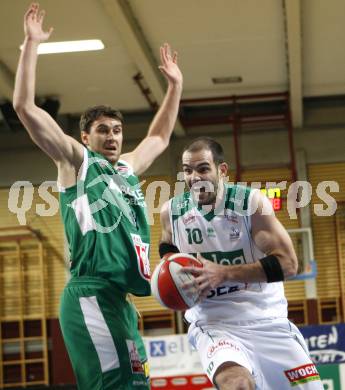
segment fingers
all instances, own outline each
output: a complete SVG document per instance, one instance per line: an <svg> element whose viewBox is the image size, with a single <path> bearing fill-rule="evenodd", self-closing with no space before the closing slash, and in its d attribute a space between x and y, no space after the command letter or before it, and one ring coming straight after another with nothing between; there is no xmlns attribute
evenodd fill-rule
<svg viewBox="0 0 345 390"><path fill-rule="evenodd" d="M189 273L195 276L197 276L201 275L203 271L202 268L198 267L183 267L180 271L180 272Z"/></svg>
<svg viewBox="0 0 345 390"><path fill-rule="evenodd" d="M164 64L164 47L161 46L160 49L160 58L161 64ZM158 67L161 68L161 67L162 66Z"/></svg>
<svg viewBox="0 0 345 390"><path fill-rule="evenodd" d="M42 24L45 14L45 12L46 11L42 10L38 13L37 18L37 22L41 23Z"/></svg>
<svg viewBox="0 0 345 390"><path fill-rule="evenodd" d="M200 263L202 267L206 267L204 266L206 265L210 262L208 260L201 256L202 255L198 252L196 257L197 259Z"/></svg>
<svg viewBox="0 0 345 390"><path fill-rule="evenodd" d="M47 37L49 38L52 33L54 29L53 27L50 27L47 33Z"/></svg>
<svg viewBox="0 0 345 390"><path fill-rule="evenodd" d="M29 7L24 16L24 20L33 19L35 18L35 15L37 11L38 5L37 3L32 3Z"/></svg>
<svg viewBox="0 0 345 390"><path fill-rule="evenodd" d="M189 292L187 291L194 292L196 290L198 290L198 286L195 280L191 280L193 281L186 282L182 284L182 287L185 292Z"/></svg>
<svg viewBox="0 0 345 390"><path fill-rule="evenodd" d="M43 20L45 16L45 11L43 10L39 10L39 4L37 3L32 3L28 9L24 16L24 20L27 21L27 20L31 20L40 24L42 24Z"/></svg>
<svg viewBox="0 0 345 390"><path fill-rule="evenodd" d="M167 54L167 43L163 43L165 44L161 47L160 46L160 51L161 65L160 70L162 71L161 67L163 67L167 66L168 62L169 62Z"/></svg>
<svg viewBox="0 0 345 390"><path fill-rule="evenodd" d="M177 54L175 51L173 56L172 58L171 52L171 48L169 44L168 43L164 43L164 45L160 47L160 57L161 63L163 66L167 66L170 62L174 62L176 63L177 58Z"/></svg>
<svg viewBox="0 0 345 390"><path fill-rule="evenodd" d="M196 291L197 291L199 295L203 298L207 297L208 294L210 290L210 288L209 284L207 280L199 279L195 278L195 279L188 282L185 282L182 286L183 289L187 295L194 295Z"/></svg>
<svg viewBox="0 0 345 390"><path fill-rule="evenodd" d="M165 71L165 67L161 65L161 66L158 67L161 72L166 76L167 76L167 72Z"/></svg>
<svg viewBox="0 0 345 390"><path fill-rule="evenodd" d="M205 300L206 299L208 295L210 290L208 290L200 294L198 299L197 302L198 304Z"/></svg>
<svg viewBox="0 0 345 390"><path fill-rule="evenodd" d="M169 44L167 43L165 43L163 47L164 48L163 52L164 54L165 62L167 63L171 61L171 49Z"/></svg>
<svg viewBox="0 0 345 390"><path fill-rule="evenodd" d="M33 20L37 20L38 12L39 8L39 4L37 3L32 3L32 10L31 19Z"/></svg>
<svg viewBox="0 0 345 390"><path fill-rule="evenodd" d="M210 289L210 287L208 282L207 280L205 281L200 283L198 287L198 291L199 289L200 295L207 297L205 296L207 296Z"/></svg>

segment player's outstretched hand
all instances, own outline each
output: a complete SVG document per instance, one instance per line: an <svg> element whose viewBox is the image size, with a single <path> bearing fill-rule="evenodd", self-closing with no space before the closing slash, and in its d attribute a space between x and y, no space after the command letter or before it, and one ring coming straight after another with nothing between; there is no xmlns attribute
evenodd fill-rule
<svg viewBox="0 0 345 390"><path fill-rule="evenodd" d="M183 77L177 63L177 54L176 50L172 55L170 44L166 43L160 47L160 53L161 65L158 67L170 84L175 85L182 86L183 81Z"/></svg>
<svg viewBox="0 0 345 390"><path fill-rule="evenodd" d="M210 289L215 288L224 282L224 274L222 271L222 265L215 264L211 261L207 260L198 253L198 260L203 263L203 267L184 267L182 271L191 274L195 277L191 282L185 283L184 288L187 290L193 287L198 289L200 295L200 299L204 298L209 294Z"/></svg>
<svg viewBox="0 0 345 390"><path fill-rule="evenodd" d="M39 43L48 40L53 30L52 26L48 31L44 31L42 26L45 14L45 11L39 9L39 3L32 3L29 7L27 11L24 16L24 30L26 38Z"/></svg>

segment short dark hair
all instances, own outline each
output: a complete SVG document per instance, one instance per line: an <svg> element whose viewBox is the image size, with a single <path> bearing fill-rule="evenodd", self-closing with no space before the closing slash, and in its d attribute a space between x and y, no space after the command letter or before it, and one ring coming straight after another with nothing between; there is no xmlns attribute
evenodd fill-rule
<svg viewBox="0 0 345 390"><path fill-rule="evenodd" d="M103 116L112 118L117 119L123 123L123 116L120 111L114 109L109 106L100 105L98 106L94 106L87 109L81 116L79 124L80 130L89 133L92 123L96 120Z"/></svg>
<svg viewBox="0 0 345 390"><path fill-rule="evenodd" d="M193 152L197 152L204 149L210 150L212 154L214 163L217 165L221 164L225 161L223 149L221 145L216 141L213 139L209 137L198 137L188 145L184 147L183 153L187 151L193 153Z"/></svg>

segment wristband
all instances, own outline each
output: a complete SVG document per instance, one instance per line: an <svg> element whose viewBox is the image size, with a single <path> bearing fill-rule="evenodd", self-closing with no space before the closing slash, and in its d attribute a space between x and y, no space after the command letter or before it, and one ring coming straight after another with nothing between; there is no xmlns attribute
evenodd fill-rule
<svg viewBox="0 0 345 390"><path fill-rule="evenodd" d="M284 281L284 274L280 263L277 257L273 255L270 255L263 258L259 259L267 278L267 283L277 282Z"/></svg>
<svg viewBox="0 0 345 390"><path fill-rule="evenodd" d="M162 241L159 245L159 252L160 258L163 258L166 254L171 253L178 253L180 252L178 248L174 245L169 243L163 242Z"/></svg>

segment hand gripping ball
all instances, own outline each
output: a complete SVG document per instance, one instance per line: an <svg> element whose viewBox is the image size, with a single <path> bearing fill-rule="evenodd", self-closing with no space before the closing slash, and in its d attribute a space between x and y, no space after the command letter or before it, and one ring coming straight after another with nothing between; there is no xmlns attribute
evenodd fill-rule
<svg viewBox="0 0 345 390"><path fill-rule="evenodd" d="M199 293L196 287L192 286L188 291L184 290L182 286L186 283L193 281L194 277L193 274L181 272L185 266L194 267L202 267L202 263L194 257L188 254L182 253L177 253L164 258L157 266L154 271L151 278L151 285L152 293L162 306L175 310L185 310L190 308L195 305L199 297Z"/></svg>

